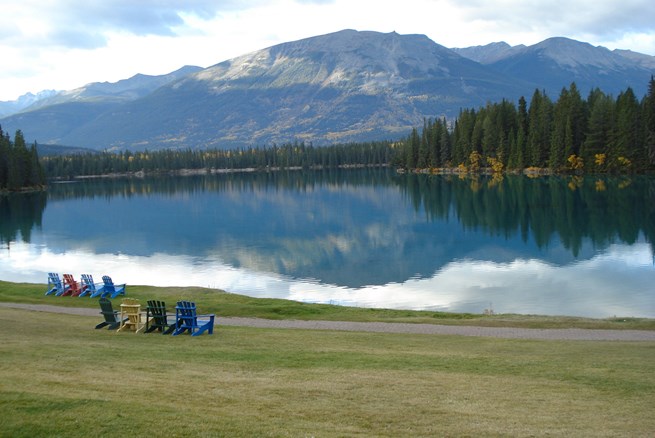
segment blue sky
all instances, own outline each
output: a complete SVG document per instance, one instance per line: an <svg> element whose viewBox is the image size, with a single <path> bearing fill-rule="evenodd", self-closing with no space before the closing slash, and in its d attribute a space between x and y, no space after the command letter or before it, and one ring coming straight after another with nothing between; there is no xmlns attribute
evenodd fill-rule
<svg viewBox="0 0 655 438"><path fill-rule="evenodd" d="M201 0L0 0L0 56L3 61L0 70L0 100L12 100L23 94L47 89L70 90L92 82L114 82L139 73L156 75L168 73L185 65L209 66L230 58L280 43L347 29L426 35L434 41L448 47L464 47L504 41L512 45L537 43L549 37L563 36L611 48L628 49L655 56L655 8L650 0L577 0L559 1L499 0L492 2L477 0L395 0L231 0L223 1Z"/></svg>

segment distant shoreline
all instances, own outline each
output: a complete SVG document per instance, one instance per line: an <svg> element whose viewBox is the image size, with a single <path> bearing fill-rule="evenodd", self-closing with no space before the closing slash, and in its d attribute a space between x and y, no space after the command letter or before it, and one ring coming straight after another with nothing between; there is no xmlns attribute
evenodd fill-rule
<svg viewBox="0 0 655 438"><path fill-rule="evenodd" d="M242 173L270 172L289 171L314 170L320 170L331 169L334 167L318 166L308 166L310 167L294 166L284 167L276 166L276 167L254 168L256 167L242 168L211 168L191 169L144 171L114 173L90 175L81 175L73 176L72 179L62 177L52 178L50 181L54 183L64 183L76 180L107 178L116 178L129 177L144 178L150 176L184 176L207 175L221 174ZM389 165L379 165L340 165L336 167L339 169L385 168Z"/></svg>

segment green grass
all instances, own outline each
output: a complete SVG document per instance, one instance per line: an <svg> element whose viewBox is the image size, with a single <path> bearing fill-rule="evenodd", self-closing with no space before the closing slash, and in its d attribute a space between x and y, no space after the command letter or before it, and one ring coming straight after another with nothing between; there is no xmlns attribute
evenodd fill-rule
<svg viewBox="0 0 655 438"><path fill-rule="evenodd" d="M124 333L93 329L100 318L0 308L0 358L0 437L169 436L275 436L378 436L387 437L410 436L651 436L655 428L655 342L594 342L514 340L467 337L255 328L218 326L213 334L198 337Z"/></svg>
<svg viewBox="0 0 655 438"><path fill-rule="evenodd" d="M196 302L200 311L204 313L213 312L220 316L249 317L272 319L324 320L337 321L424 323L436 324L543 328L633 329L655 330L655 319L618 317L607 319L597 319L573 317L503 314L493 315L361 308L321 304L312 304L279 299L262 299L227 293L221 290L193 287L160 287L128 285L128 295L139 299L144 302L149 299L158 299L173 304L180 299L188 299ZM48 296L44 296L46 284L12 283L0 281L0 301L57 305L75 307L97 307L97 299Z"/></svg>

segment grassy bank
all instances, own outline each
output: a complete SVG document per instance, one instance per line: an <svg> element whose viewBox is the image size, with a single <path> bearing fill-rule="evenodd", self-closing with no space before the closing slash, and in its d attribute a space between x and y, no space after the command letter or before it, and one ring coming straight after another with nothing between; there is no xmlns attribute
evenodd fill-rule
<svg viewBox="0 0 655 438"><path fill-rule="evenodd" d="M139 299L144 302L149 299L163 300L172 305L180 299L188 299L197 302L199 308L203 313L211 312L221 316L250 317L273 319L327 320L334 321L425 323L437 324L535 328L635 329L646 330L655 330L655 319L617 317L605 319L596 319L572 317L503 314L491 315L381 309L370 309L322 304L312 304L286 300L254 298L225 292L220 290L194 287L170 287L134 286L128 285L128 295ZM68 306L73 307L97 307L97 299L67 297L45 296L46 284L11 283L0 281L0 301Z"/></svg>
<svg viewBox="0 0 655 438"><path fill-rule="evenodd" d="M651 342L582 342L511 340L444 336L218 327L214 335L195 338L185 336L139 335L92 329L99 318L0 308L0 358L0 436L23 437L48 436L114 436L129 431L130 436L392 436L651 436L655 428L655 345Z"/></svg>

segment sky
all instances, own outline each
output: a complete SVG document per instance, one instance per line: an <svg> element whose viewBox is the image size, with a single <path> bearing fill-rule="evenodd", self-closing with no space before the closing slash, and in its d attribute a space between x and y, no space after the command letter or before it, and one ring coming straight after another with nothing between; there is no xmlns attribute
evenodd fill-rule
<svg viewBox="0 0 655 438"><path fill-rule="evenodd" d="M0 0L0 101L13 100L28 92L36 93L42 90L71 90L92 82L115 82L139 73L153 75L167 74L185 65L208 67L228 59L281 43L348 29L406 34L424 34L437 43L447 47L466 47L504 41L512 45L532 45L551 37L562 36L613 49L627 49L655 56L655 7L650 0L497 0L492 2L476 0L271 0Z"/></svg>

